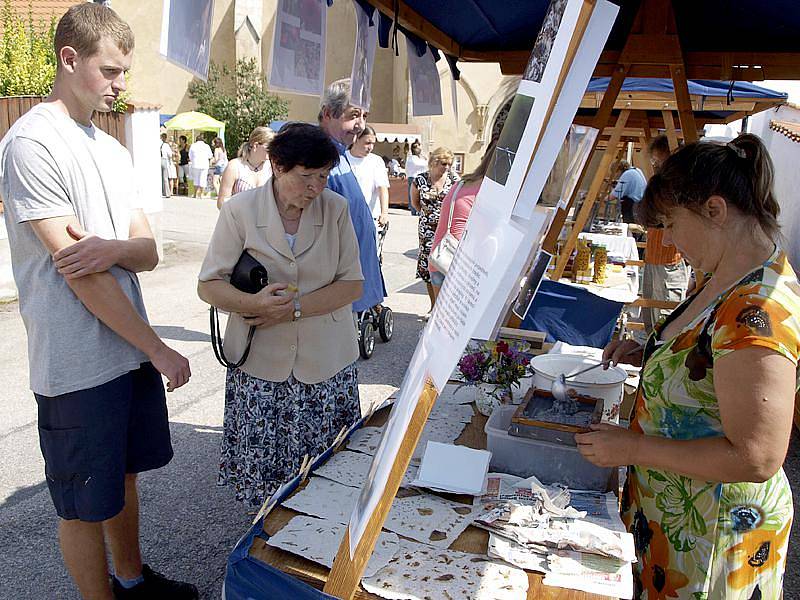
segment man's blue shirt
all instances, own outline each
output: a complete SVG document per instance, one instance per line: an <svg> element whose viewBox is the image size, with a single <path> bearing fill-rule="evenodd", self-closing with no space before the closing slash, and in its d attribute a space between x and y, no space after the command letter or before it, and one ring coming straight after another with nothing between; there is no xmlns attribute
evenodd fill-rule
<svg viewBox="0 0 800 600"><path fill-rule="evenodd" d="M637 203L641 201L647 184L647 181L642 171L637 168L632 167L621 174L615 187L612 194L617 199L629 198Z"/></svg>
<svg viewBox="0 0 800 600"><path fill-rule="evenodd" d="M359 245L362 273L364 277L362 298L353 303L353 311L364 311L382 302L385 296L385 288L377 252L375 226L371 212L345 154L346 146L335 139L331 138L340 154L340 161L337 167L331 169L328 180L328 188L346 198L349 204L349 211Z"/></svg>

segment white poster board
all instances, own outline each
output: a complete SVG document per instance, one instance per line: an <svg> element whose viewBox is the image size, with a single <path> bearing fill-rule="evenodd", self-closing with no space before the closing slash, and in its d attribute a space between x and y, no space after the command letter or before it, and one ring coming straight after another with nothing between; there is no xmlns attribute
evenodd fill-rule
<svg viewBox="0 0 800 600"><path fill-rule="evenodd" d="M356 38L351 78L351 97L350 104L360 108L367 112L370 110L372 76L377 45L378 28L377 24L370 26L369 17L359 3L353 1L356 17Z"/></svg>
<svg viewBox="0 0 800 600"><path fill-rule="evenodd" d="M159 52L167 60L187 70L201 79L206 80L210 61L211 28L213 16L213 0L164 0Z"/></svg>
<svg viewBox="0 0 800 600"><path fill-rule="evenodd" d="M269 88L304 95L321 96L324 89L327 8L323 0L278 0L275 22L269 81Z"/></svg>
<svg viewBox="0 0 800 600"><path fill-rule="evenodd" d="M412 99L412 115L417 116L434 116L443 114L442 105L441 85L435 60L430 48L426 47L426 52L422 57L418 56L414 44L406 43Z"/></svg>
<svg viewBox="0 0 800 600"><path fill-rule="evenodd" d="M523 215L512 216L522 182L541 131L533 117L535 98L531 95L517 94L520 101L515 118L510 114L503 131L519 128L512 133L516 149L503 176L487 177L483 181L464 234L441 290L432 316L422 334L394 405L362 491L351 516L349 532L350 554L351 558L384 491L395 459L427 379L431 380L438 391L443 389L469 340L474 338L487 339L493 335L507 307L516 295L521 275L539 248L541 239L552 216L552 209L530 211ZM572 32L575 28L583 0L554 0L553 5L564 7L559 30L552 43L541 79L551 87L537 90L543 106L551 102ZM597 0L591 20L599 13L605 17L603 42L610 31L618 8L606 0ZM550 162L542 160L537 164L546 173L541 182L542 187L567 131L568 123L558 132L559 142L555 153L548 154ZM578 93L578 103L589 80L588 74L580 90L565 87L557 102L572 102L563 95ZM416 53L409 49L409 63ZM520 89L526 84L545 85L522 81ZM541 187L534 194L538 200ZM546 110L541 109L542 120ZM592 49L596 40L591 38Z"/></svg>

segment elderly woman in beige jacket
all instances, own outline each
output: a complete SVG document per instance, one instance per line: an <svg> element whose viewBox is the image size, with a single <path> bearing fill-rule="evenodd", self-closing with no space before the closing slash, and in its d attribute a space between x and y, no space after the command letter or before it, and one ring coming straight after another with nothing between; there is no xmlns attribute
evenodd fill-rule
<svg viewBox="0 0 800 600"><path fill-rule="evenodd" d="M199 277L198 293L204 301L230 313L223 346L227 356L237 360L244 350L250 325L257 327L249 356L242 366L227 371L223 441L219 484L234 484L237 499L256 509L276 488L296 474L305 456L312 457L327 449L339 432L361 418L355 362L358 354L351 304L362 294L362 278L356 237L349 217L347 200L325 188L329 171L338 161L338 151L318 126L290 122L270 142L269 155L274 175L264 186L241 192L223 205ZM270 284L257 294L246 294L229 284L232 269L245 249L268 271Z"/></svg>

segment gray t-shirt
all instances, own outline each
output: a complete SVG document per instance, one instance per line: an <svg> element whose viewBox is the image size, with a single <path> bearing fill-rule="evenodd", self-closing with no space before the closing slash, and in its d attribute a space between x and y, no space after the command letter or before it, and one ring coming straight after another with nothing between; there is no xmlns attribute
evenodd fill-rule
<svg viewBox="0 0 800 600"><path fill-rule="evenodd" d="M0 142L0 190L5 201L5 219L9 237L13 273L19 291L20 311L27 330L31 390L40 395L55 396L100 385L139 367L148 358L98 320L80 301L57 271L50 255L27 221L75 215L85 231L107 239L128 239L131 213L138 203L130 154L115 139L94 126L84 127L48 104L40 104L21 117ZM115 265L110 271L139 314L147 319L137 275Z"/></svg>

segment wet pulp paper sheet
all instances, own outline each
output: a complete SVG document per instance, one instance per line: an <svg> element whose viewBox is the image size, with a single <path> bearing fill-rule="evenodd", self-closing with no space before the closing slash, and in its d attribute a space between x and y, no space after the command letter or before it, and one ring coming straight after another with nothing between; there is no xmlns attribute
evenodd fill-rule
<svg viewBox="0 0 800 600"><path fill-rule="evenodd" d="M346 525L307 516L296 516L276 534L269 538L267 544L307 559L327 567L331 568L344 535ZM399 550L399 537L393 533L381 532L364 573L365 578L371 576L389 563Z"/></svg>
<svg viewBox="0 0 800 600"><path fill-rule="evenodd" d="M548 556L548 572L543 581L544 585L580 590L585 592L629 600L633 597L633 578L631 564L627 562L585 553L566 551L560 551Z"/></svg>
<svg viewBox="0 0 800 600"><path fill-rule="evenodd" d="M447 383L437 398L437 404L472 404L475 400L475 387L462 384L463 383Z"/></svg>
<svg viewBox="0 0 800 600"><path fill-rule="evenodd" d="M275 21L269 80L270 90L279 89L289 92L320 97L323 91L325 67L326 29L327 6L322 1L278 0Z"/></svg>
<svg viewBox="0 0 800 600"><path fill-rule="evenodd" d="M436 418L432 416L426 423L416 449L412 457L412 461L417 461L421 459L428 441L434 441L444 443L452 443L460 436L466 426L471 420L471 415L467 421L466 414L475 414L470 406L467 411L456 408L452 410L452 418L450 408L439 409L438 416L447 418ZM347 449L357 451L365 454L374 455L379 445L384 430L382 428L366 427L355 432L348 441ZM363 479L359 485L363 483Z"/></svg>
<svg viewBox="0 0 800 600"><path fill-rule="evenodd" d="M353 1L357 23L356 34L356 39L351 77L351 105L361 108L365 111L370 110L372 75L378 36L377 15L375 15L375 23L370 27L370 20L367 14L358 2Z"/></svg>
<svg viewBox="0 0 800 600"><path fill-rule="evenodd" d="M334 454L326 463L316 470L314 474L351 487L360 488L367 478L372 460L371 456L357 452L341 451ZM417 467L410 466L403 479L402 486L408 487L417 474Z"/></svg>
<svg viewBox="0 0 800 600"><path fill-rule="evenodd" d="M472 519L472 507L425 494L403 498L395 498L394 502L384 525L384 529L439 547L446 548L468 527ZM304 514L337 523L346 524L359 490L321 477L311 477L306 487L284 502L282 506Z"/></svg>
<svg viewBox="0 0 800 600"><path fill-rule="evenodd" d="M420 487L426 487L436 490L455 493L470 494L476 496L482 494L492 452L436 442L428 442L426 446L418 474L414 484Z"/></svg>
<svg viewBox="0 0 800 600"><path fill-rule="evenodd" d="M283 506L301 513L329 520L338 523L347 523L350 514L358 496L359 490L321 477L311 477L306 487L285 501Z"/></svg>
<svg viewBox="0 0 800 600"><path fill-rule="evenodd" d="M472 506L447 500L423 493L419 495L400 498L395 498L384 526L384 528L406 537L444 549L449 547L471 523L473 510Z"/></svg>
<svg viewBox="0 0 800 600"><path fill-rule="evenodd" d="M469 424L475 414L473 407L469 404L461 404L453 402L442 401L440 396L434 406L429 416L429 420L441 420L457 422Z"/></svg>
<svg viewBox="0 0 800 600"><path fill-rule="evenodd" d="M375 427L363 427L352 434L347 443L347 449L360 452L372 456L374 455L380 443L381 437L383 434L383 428Z"/></svg>
<svg viewBox="0 0 800 600"><path fill-rule="evenodd" d="M362 585L367 591L390 600L453 600L457 598L480 600L519 600L526 597L528 588L528 578L526 573L520 569L493 561L484 556L434 548L405 540L400 540L400 550L390 563L375 574L362 580Z"/></svg>
<svg viewBox="0 0 800 600"><path fill-rule="evenodd" d="M503 537L490 532L488 547L488 556L498 558L523 569L547 574L548 570L547 552L541 553L519 544L508 538Z"/></svg>

